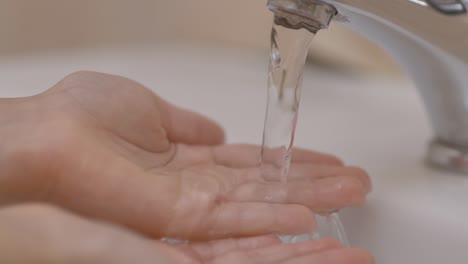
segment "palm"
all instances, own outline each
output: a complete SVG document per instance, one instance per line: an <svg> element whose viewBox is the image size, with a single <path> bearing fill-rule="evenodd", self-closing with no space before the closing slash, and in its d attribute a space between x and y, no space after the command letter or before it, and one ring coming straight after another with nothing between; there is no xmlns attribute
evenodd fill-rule
<svg viewBox="0 0 468 264"><path fill-rule="evenodd" d="M55 124L55 134L45 133L39 137L46 138L47 146L39 146L48 151L49 160L43 162L44 157L38 157L34 171L41 170L53 175L47 194L49 199L87 215L112 220L157 237L168 236L195 239L208 239L232 236L246 236L277 232L304 232L314 223L309 210L325 211L362 203L369 187L367 175L360 170L344 166L333 157L306 151L297 151L291 168L291 180L289 184L262 183L258 163L259 147L223 144L223 132L216 124L196 114L179 109L165 102L140 85L126 79L90 73L69 77L44 94L44 100L63 103L49 104L55 115L47 122Z"/></svg>

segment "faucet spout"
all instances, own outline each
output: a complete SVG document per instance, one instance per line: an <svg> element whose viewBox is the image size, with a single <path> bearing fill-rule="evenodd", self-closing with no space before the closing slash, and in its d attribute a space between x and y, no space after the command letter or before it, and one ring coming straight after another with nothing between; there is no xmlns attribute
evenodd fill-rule
<svg viewBox="0 0 468 264"><path fill-rule="evenodd" d="M468 174L468 0L401 0L383 1L361 0L268 0L268 7L276 16L286 20L295 21L295 25L320 25L313 28L323 29L327 27L331 19L325 20L312 11L317 9L328 10L337 10L331 17L338 15L345 18L345 25L376 43L388 52L415 83L421 95L434 131L434 139L429 145L427 159L432 164Z"/></svg>
<svg viewBox="0 0 468 264"><path fill-rule="evenodd" d="M268 4L268 8L275 14L274 19L276 24L293 29L304 28L315 34L321 29L327 29L333 17L337 15L337 11L333 6L320 1L295 1L273 0L269 0Z"/></svg>

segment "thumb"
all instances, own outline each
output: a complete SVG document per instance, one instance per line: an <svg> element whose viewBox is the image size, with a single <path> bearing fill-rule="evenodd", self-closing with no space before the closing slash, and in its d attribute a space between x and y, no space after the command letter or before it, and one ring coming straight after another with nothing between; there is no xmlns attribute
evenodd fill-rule
<svg viewBox="0 0 468 264"><path fill-rule="evenodd" d="M222 144L224 141L224 131L221 126L214 121L206 117L194 112L180 108L158 97L157 96L158 104L160 107L162 124L167 133L169 140L172 142L195 145L213 145Z"/></svg>

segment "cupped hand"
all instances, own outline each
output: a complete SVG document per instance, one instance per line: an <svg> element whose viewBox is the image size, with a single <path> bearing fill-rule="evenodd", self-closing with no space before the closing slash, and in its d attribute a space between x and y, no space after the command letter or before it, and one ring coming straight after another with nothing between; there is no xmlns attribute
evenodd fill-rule
<svg viewBox="0 0 468 264"><path fill-rule="evenodd" d="M27 204L0 209L0 258L0 263L57 264L127 264L131 263L148 264L158 263L163 264L265 264L269 263L287 264L373 264L373 258L364 251L357 249L342 248L338 242L331 240L320 240L291 245L281 244L275 237L268 236L239 239L231 239L192 244L170 245L149 239L130 231L108 223L89 220L50 206L39 204Z"/></svg>
<svg viewBox="0 0 468 264"><path fill-rule="evenodd" d="M216 123L197 114L177 107L165 101L140 84L122 77L90 72L80 72L68 76L46 92L33 97L0 101L3 149L0 158L0 204L34 200L54 203L84 215L118 223L153 237L173 237L196 240L201 240L280 233L299 233L309 231L314 221L310 211L325 212L362 204L370 188L369 177L361 169L345 166L335 157L304 150L294 150L289 182L285 184L262 181L258 160L260 150L258 146L224 144L224 132Z"/></svg>

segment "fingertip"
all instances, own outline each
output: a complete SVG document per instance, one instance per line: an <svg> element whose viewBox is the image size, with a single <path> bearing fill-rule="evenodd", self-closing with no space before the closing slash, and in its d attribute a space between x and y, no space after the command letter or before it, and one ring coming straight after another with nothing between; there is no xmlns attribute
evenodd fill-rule
<svg viewBox="0 0 468 264"><path fill-rule="evenodd" d="M179 124L174 126L173 133L176 137L175 139L182 142L186 144L207 145L218 145L224 143L225 139L225 133L223 128L218 123L211 119L198 113L182 109L177 107L181 119Z"/></svg>
<svg viewBox="0 0 468 264"><path fill-rule="evenodd" d="M367 193L369 193L372 189L372 182L368 173L363 169L359 167L351 166L347 166L346 169L350 171L350 174L355 175L360 179L366 188Z"/></svg>
<svg viewBox="0 0 468 264"><path fill-rule="evenodd" d="M202 119L205 119L206 127L207 130L211 131L209 135L206 139L206 140L205 144L210 145L220 145L225 143L226 139L224 128L219 124L213 120L209 119L205 117L201 116Z"/></svg>
<svg viewBox="0 0 468 264"><path fill-rule="evenodd" d="M225 133L223 128L215 121L198 113L176 106L157 96L157 102L160 108L162 121L165 130L166 130L168 137L172 142L196 145L216 145L224 143L225 139Z"/></svg>
<svg viewBox="0 0 468 264"><path fill-rule="evenodd" d="M342 178L342 183L338 185L339 189L336 192L336 196L342 201L348 201L344 206L363 206L366 200L367 189L362 181L355 178L345 177L347 178Z"/></svg>

